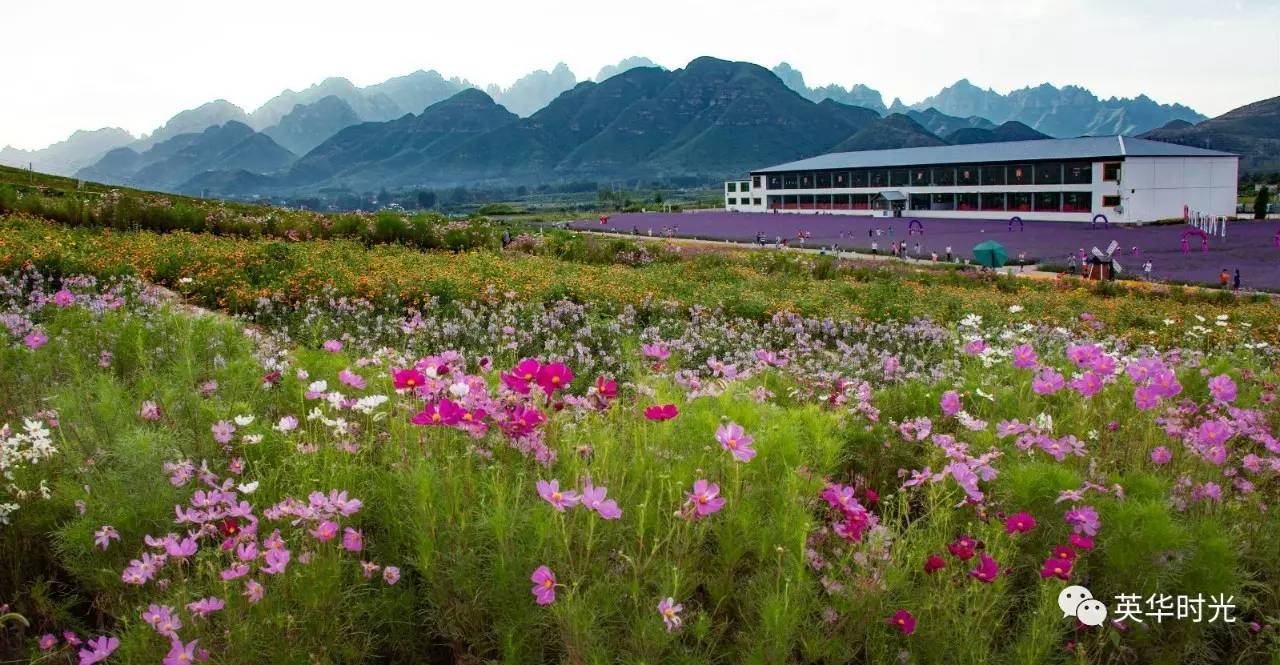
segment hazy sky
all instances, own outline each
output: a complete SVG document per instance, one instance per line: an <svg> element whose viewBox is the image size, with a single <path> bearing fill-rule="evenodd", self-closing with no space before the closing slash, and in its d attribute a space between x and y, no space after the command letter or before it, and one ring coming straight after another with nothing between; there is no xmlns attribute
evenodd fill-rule
<svg viewBox="0 0 1280 665"><path fill-rule="evenodd" d="M1275 0L945 0L860 2L853 0L651 0L627 3L575 0L358 2L246 0L119 0L113 1L6 2L1 53L6 64L0 95L0 143L35 149L64 138L75 129L120 126L136 134L151 131L176 112L222 97L250 111L285 88L300 89L330 76L344 76L361 86L425 68L477 82L507 84L531 70L566 62L580 79L593 78L601 66L641 54L667 67L679 67L701 54L771 66L785 60L804 73L809 85L863 83L912 104L962 77L1000 92L1044 82L1083 85L1102 97L1147 94L1161 102L1179 101L1211 116L1280 92L1280 3Z"/></svg>

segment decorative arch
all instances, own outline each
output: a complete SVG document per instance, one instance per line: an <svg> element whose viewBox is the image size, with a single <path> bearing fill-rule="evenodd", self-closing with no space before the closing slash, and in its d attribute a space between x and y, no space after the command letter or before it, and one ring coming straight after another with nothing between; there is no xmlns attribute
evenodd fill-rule
<svg viewBox="0 0 1280 665"><path fill-rule="evenodd" d="M908 232L909 236L918 234L923 236L925 232L922 222L918 219L912 219L908 224Z"/></svg>
<svg viewBox="0 0 1280 665"><path fill-rule="evenodd" d="M1183 253L1189 253L1189 242L1188 238L1192 237L1199 238L1201 242L1201 252L1208 252L1208 245L1209 237L1207 233L1201 229L1193 227L1183 232L1180 239Z"/></svg>
<svg viewBox="0 0 1280 665"><path fill-rule="evenodd" d="M601 215L599 218L599 223L602 225L607 225L610 218L608 215Z"/></svg>
<svg viewBox="0 0 1280 665"><path fill-rule="evenodd" d="M1096 228L1100 219L1105 229L1106 228L1109 229L1109 220L1106 215L1100 213L1094 216L1091 223L1091 228Z"/></svg>
<svg viewBox="0 0 1280 665"><path fill-rule="evenodd" d="M1025 231L1025 226L1024 222L1021 217L1017 216L1013 216L1010 220L1008 224L1008 231L1012 231L1015 223L1018 225L1019 231Z"/></svg>

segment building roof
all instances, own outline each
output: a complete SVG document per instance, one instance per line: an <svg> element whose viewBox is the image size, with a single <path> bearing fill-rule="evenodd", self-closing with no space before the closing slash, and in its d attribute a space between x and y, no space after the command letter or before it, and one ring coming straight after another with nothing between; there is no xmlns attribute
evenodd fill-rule
<svg viewBox="0 0 1280 665"><path fill-rule="evenodd" d="M885 191L879 192L876 196L888 201L905 201L907 198L902 192L894 190L895 191Z"/></svg>
<svg viewBox="0 0 1280 665"><path fill-rule="evenodd" d="M988 143L859 151L828 154L751 171L758 173L877 167L996 162L1024 162L1050 160L1084 160L1102 158L1143 157L1239 157L1230 153L1140 138L1120 136L1101 136L1059 139L1044 139Z"/></svg>

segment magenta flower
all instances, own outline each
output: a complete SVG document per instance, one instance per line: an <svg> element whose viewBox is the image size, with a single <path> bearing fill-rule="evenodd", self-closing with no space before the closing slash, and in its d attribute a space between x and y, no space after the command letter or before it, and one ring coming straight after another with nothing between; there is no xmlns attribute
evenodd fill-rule
<svg viewBox="0 0 1280 665"><path fill-rule="evenodd" d="M1151 459L1155 464L1162 465L1168 464L1171 460L1172 456L1170 451L1167 447L1161 446L1152 450L1150 455Z"/></svg>
<svg viewBox="0 0 1280 665"><path fill-rule="evenodd" d="M674 404L667 404L665 405L656 405L646 408L643 413L648 420L655 421L664 421L672 419L678 415L678 407Z"/></svg>
<svg viewBox="0 0 1280 665"><path fill-rule="evenodd" d="M328 520L324 520L315 528L310 530L311 535L321 542L327 542L335 537L338 533L339 525L332 521Z"/></svg>
<svg viewBox="0 0 1280 665"><path fill-rule="evenodd" d="M383 570L383 578L385 583L389 585L393 585L397 584L401 576L399 569L395 566L386 566Z"/></svg>
<svg viewBox="0 0 1280 665"><path fill-rule="evenodd" d="M250 567L242 562L238 564L233 564L230 568L220 571L220 576L222 580L227 581L238 579L247 575L250 571Z"/></svg>
<svg viewBox="0 0 1280 665"><path fill-rule="evenodd" d="M608 520L619 519L622 514L615 500L605 498L608 489L604 487L595 487L588 481L583 488L581 499L582 505L598 513L601 518Z"/></svg>
<svg viewBox="0 0 1280 665"><path fill-rule="evenodd" d="M120 540L120 536L115 528L109 525L104 525L94 533L94 544L105 551L108 547L111 540Z"/></svg>
<svg viewBox="0 0 1280 665"><path fill-rule="evenodd" d="M693 491L687 494L686 507L690 509L694 518L700 518L709 516L721 510L725 503L725 499L721 497L718 485L711 483L705 479L699 479L694 483Z"/></svg>
<svg viewBox="0 0 1280 665"><path fill-rule="evenodd" d="M278 548L267 549L264 558L267 565L261 568L261 572L271 575L279 574L284 572L291 558L291 554L288 549Z"/></svg>
<svg viewBox="0 0 1280 665"><path fill-rule="evenodd" d="M542 366L538 360L530 358L524 358L508 373L500 374L500 379L510 390L526 396L530 391L529 384L536 381Z"/></svg>
<svg viewBox="0 0 1280 665"><path fill-rule="evenodd" d="M1072 533L1068 539L1072 546L1078 549L1088 551L1093 549L1095 545L1093 538L1079 533Z"/></svg>
<svg viewBox="0 0 1280 665"><path fill-rule="evenodd" d="M42 331L37 328L23 338L23 343L31 350L36 350L45 345L48 341L48 336Z"/></svg>
<svg viewBox="0 0 1280 665"><path fill-rule="evenodd" d="M1097 512L1093 507L1085 505L1070 509L1064 515L1064 520L1071 525L1076 533L1082 533L1088 536L1095 536L1100 526L1100 521Z"/></svg>
<svg viewBox="0 0 1280 665"><path fill-rule="evenodd" d="M342 544L344 549L350 552L360 552L363 548L363 536L362 532L348 527L344 531Z"/></svg>
<svg viewBox="0 0 1280 665"><path fill-rule="evenodd" d="M254 604L258 603L264 597L264 588L256 579L248 579L245 583L245 590L243 594L247 599L249 603Z"/></svg>
<svg viewBox="0 0 1280 665"><path fill-rule="evenodd" d="M1235 400L1237 396L1237 386L1228 374L1221 374L1211 379L1208 384L1211 393L1214 399L1221 403L1229 403Z"/></svg>
<svg viewBox="0 0 1280 665"><path fill-rule="evenodd" d="M63 639L71 646L79 646L82 642L75 632L70 630L65 630L62 635Z"/></svg>
<svg viewBox="0 0 1280 665"><path fill-rule="evenodd" d="M745 433L744 429L738 424L731 422L719 427L714 435L725 450L729 451L738 462L748 462L756 456L757 452L753 447L753 437Z"/></svg>
<svg viewBox="0 0 1280 665"><path fill-rule="evenodd" d="M160 420L161 416L161 411L158 405L154 401L148 400L144 400L141 405L138 414L143 420L152 422Z"/></svg>
<svg viewBox="0 0 1280 665"><path fill-rule="evenodd" d="M416 369L410 368L408 369L394 370L392 373L394 389L415 389L426 384L426 376Z"/></svg>
<svg viewBox="0 0 1280 665"><path fill-rule="evenodd" d="M61 307L65 307L74 303L74 295L69 290L64 287L55 293L53 300L55 304Z"/></svg>
<svg viewBox="0 0 1280 665"><path fill-rule="evenodd" d="M925 561L923 569L926 574L931 574L945 567L945 559L937 554L930 554Z"/></svg>
<svg viewBox="0 0 1280 665"><path fill-rule="evenodd" d="M205 617L214 612L221 610L225 607L225 602L217 597L209 597L192 602L186 605L187 609L197 616Z"/></svg>
<svg viewBox="0 0 1280 665"><path fill-rule="evenodd" d="M1155 408L1159 405L1160 396L1156 389L1150 386L1140 386L1134 389L1133 397L1136 408L1145 411Z"/></svg>
<svg viewBox="0 0 1280 665"><path fill-rule="evenodd" d="M532 574L530 579L533 583L532 592L538 605L546 605L555 602L555 588L557 584L556 578L550 569L545 565L540 565Z"/></svg>
<svg viewBox="0 0 1280 665"><path fill-rule="evenodd" d="M951 554L963 561L967 561L974 556L977 546L977 542L968 535L964 535L948 545L948 549Z"/></svg>
<svg viewBox="0 0 1280 665"><path fill-rule="evenodd" d="M670 632L680 628L682 624L682 618L678 615L683 609L683 605L675 603L673 597L668 597L659 602L658 606L658 610L664 622L667 631Z"/></svg>
<svg viewBox="0 0 1280 665"><path fill-rule="evenodd" d="M39 648L43 651L47 651L53 648L57 643L57 637L50 633L46 633L39 638L38 643Z"/></svg>
<svg viewBox="0 0 1280 665"><path fill-rule="evenodd" d="M334 353L340 352L343 348L343 343L337 340L331 339L325 341L322 346L322 349L327 352Z"/></svg>
<svg viewBox="0 0 1280 665"><path fill-rule="evenodd" d="M1071 382L1071 387L1084 397L1091 397L1100 392L1103 386L1102 376L1091 370L1086 372Z"/></svg>
<svg viewBox="0 0 1280 665"><path fill-rule="evenodd" d="M435 425L452 426L460 422L465 412L458 404L448 399L442 399L438 401L427 403L423 410L411 417L411 422L416 425Z"/></svg>
<svg viewBox="0 0 1280 665"><path fill-rule="evenodd" d="M558 511L562 512L567 508L572 507L578 504L581 498L579 494L571 490L560 490L558 480L554 479L549 482L540 480L536 484L537 490L540 496L549 503Z"/></svg>
<svg viewBox="0 0 1280 665"><path fill-rule="evenodd" d="M979 553L979 562L977 566L969 572L969 575L985 583L992 583L999 573L999 567L996 561L984 552Z"/></svg>
<svg viewBox="0 0 1280 665"><path fill-rule="evenodd" d="M574 377L572 371L562 363L550 363L540 367L536 375L536 382L549 397L556 391L567 389Z"/></svg>
<svg viewBox="0 0 1280 665"><path fill-rule="evenodd" d="M193 640L189 643L184 645L175 635L172 641L170 650L162 661L162 665L191 665L196 659L195 648L196 650L198 640Z"/></svg>
<svg viewBox="0 0 1280 665"><path fill-rule="evenodd" d="M1069 559L1065 559L1057 557L1050 557L1045 560L1039 573L1044 580L1052 577L1069 581L1073 567L1073 561Z"/></svg>
<svg viewBox="0 0 1280 665"><path fill-rule="evenodd" d="M943 394L940 401L940 405L944 416L952 416L963 409L959 394L953 390L949 390Z"/></svg>
<svg viewBox="0 0 1280 665"><path fill-rule="evenodd" d="M1012 348L1013 366L1016 368L1024 369L1037 367L1038 362L1038 358L1034 347L1029 344L1023 344Z"/></svg>
<svg viewBox="0 0 1280 665"><path fill-rule="evenodd" d="M85 648L80 650L78 654L79 658L79 665L90 665L101 662L109 657L119 646L119 639L105 635L89 640Z"/></svg>
<svg viewBox="0 0 1280 665"><path fill-rule="evenodd" d="M1019 512L1007 518L1005 523L1006 527L1006 532L1009 534L1028 532L1036 526L1036 521L1033 516L1025 512Z"/></svg>
<svg viewBox="0 0 1280 665"><path fill-rule="evenodd" d="M669 349L663 345L659 344L643 344L641 348L643 355L660 363L666 361L671 355Z"/></svg>
<svg viewBox="0 0 1280 665"><path fill-rule="evenodd" d="M913 615L908 611L904 609L898 609L886 620L889 624L897 629L904 635L910 635L915 632L917 625L917 621Z"/></svg>
<svg viewBox="0 0 1280 665"><path fill-rule="evenodd" d="M1053 394L1061 390L1065 385L1065 379L1061 374L1050 368L1045 368L1033 379L1032 386L1035 393L1043 395Z"/></svg>

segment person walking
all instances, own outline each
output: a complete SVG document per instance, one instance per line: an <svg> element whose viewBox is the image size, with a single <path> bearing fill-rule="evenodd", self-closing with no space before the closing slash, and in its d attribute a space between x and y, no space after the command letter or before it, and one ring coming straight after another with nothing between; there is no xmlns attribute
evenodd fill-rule
<svg viewBox="0 0 1280 665"><path fill-rule="evenodd" d="M1144 262L1143 267L1144 279L1147 281L1151 281L1151 277L1153 265L1151 260L1149 259Z"/></svg>
<svg viewBox="0 0 1280 665"><path fill-rule="evenodd" d="M921 253L921 247L918 241L914 243L914 248L913 252L918 259Z"/></svg>
<svg viewBox="0 0 1280 665"><path fill-rule="evenodd" d="M1220 287L1225 290L1227 287L1230 280L1230 275L1227 269L1223 268L1220 273L1219 278L1220 283Z"/></svg>
<svg viewBox="0 0 1280 665"><path fill-rule="evenodd" d="M945 251L946 256L946 260L948 263L952 262L953 257L952 250L952 246L946 246Z"/></svg>
<svg viewBox="0 0 1280 665"><path fill-rule="evenodd" d="M1068 270L1073 275L1077 273L1078 267L1077 259L1075 254L1068 254L1067 264Z"/></svg>
<svg viewBox="0 0 1280 665"><path fill-rule="evenodd" d="M871 255L878 255L878 242L873 240L871 244Z"/></svg>
<svg viewBox="0 0 1280 665"><path fill-rule="evenodd" d="M1241 287L1241 276L1240 271L1238 268L1234 271L1233 282L1233 290L1238 292Z"/></svg>

